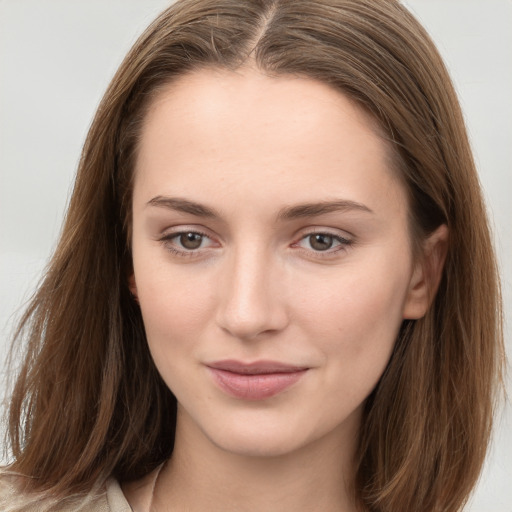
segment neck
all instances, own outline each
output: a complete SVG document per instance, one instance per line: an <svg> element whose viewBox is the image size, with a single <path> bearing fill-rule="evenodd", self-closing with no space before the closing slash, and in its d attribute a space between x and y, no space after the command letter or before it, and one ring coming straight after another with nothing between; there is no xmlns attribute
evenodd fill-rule
<svg viewBox="0 0 512 512"><path fill-rule="evenodd" d="M229 452L215 445L183 414L178 414L175 448L172 457L161 472L155 489L152 510L160 512L171 512L176 510L221 512L246 510L271 512L286 510L302 511L353 512L357 509L350 490L353 477L353 460L357 428L344 426L344 432L333 432L292 452L277 456L248 456Z"/></svg>

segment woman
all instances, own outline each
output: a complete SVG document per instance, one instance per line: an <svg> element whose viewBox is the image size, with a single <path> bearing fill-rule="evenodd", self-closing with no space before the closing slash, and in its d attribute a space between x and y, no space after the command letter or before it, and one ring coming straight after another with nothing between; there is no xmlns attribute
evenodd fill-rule
<svg viewBox="0 0 512 512"><path fill-rule="evenodd" d="M29 346L10 404L10 438L14 461L2 477L2 509L15 510L232 510L460 511L480 472L489 437L502 354L498 280L485 212L460 110L445 69L430 39L410 14L396 1L184 1L171 6L149 27L125 59L103 99L87 139L61 239L45 280L21 324Z"/></svg>

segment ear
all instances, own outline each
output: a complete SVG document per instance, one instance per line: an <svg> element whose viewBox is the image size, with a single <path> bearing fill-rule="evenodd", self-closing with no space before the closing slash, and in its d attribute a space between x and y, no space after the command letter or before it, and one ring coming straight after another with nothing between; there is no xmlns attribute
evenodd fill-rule
<svg viewBox="0 0 512 512"><path fill-rule="evenodd" d="M407 297L404 305L403 316L404 319L419 319L425 315L436 294L441 278L448 247L448 236L449 234L447 226L443 224L436 229L433 233L426 238L422 245L422 252L417 259L410 283Z"/></svg>
<svg viewBox="0 0 512 512"><path fill-rule="evenodd" d="M129 289L136 302L139 303L138 292L134 274L133 272L128 276L128 281Z"/></svg>

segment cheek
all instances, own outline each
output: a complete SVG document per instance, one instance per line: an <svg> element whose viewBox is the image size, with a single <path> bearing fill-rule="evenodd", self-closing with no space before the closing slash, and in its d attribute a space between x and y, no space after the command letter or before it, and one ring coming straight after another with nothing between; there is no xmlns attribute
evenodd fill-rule
<svg viewBox="0 0 512 512"><path fill-rule="evenodd" d="M206 318L210 316L212 309L211 291L207 282L193 275L192 271L173 271L173 267L167 261L161 263L156 262L150 266L142 265L135 269L138 296L147 336L151 351L165 356L170 351L185 351L198 339L197 332L203 329Z"/></svg>
<svg viewBox="0 0 512 512"><path fill-rule="evenodd" d="M181 398L195 396L202 400L194 386L190 386L190 376L196 359L195 354L203 337L201 333L205 331L204 319L211 307L204 290L197 281L186 279L176 273L170 273L168 268L161 268L162 272L148 271L141 272L138 285L139 299L149 350L160 375L175 395Z"/></svg>
<svg viewBox="0 0 512 512"><path fill-rule="evenodd" d="M344 393L351 392L356 400L365 397L374 387L389 361L402 321L402 312L408 283L405 277L407 266L379 264L372 267L351 268L338 279L327 280L315 288L315 293L309 295L308 301L303 301L297 317L302 319L302 326L321 352L329 370L328 377L332 383L338 382ZM391 268L404 268L403 275Z"/></svg>

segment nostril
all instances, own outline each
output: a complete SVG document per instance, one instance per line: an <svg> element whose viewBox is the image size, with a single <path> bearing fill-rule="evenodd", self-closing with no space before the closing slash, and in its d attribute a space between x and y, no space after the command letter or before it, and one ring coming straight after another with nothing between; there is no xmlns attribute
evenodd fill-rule
<svg viewBox="0 0 512 512"><path fill-rule="evenodd" d="M243 251L239 248L248 247L247 243L240 243L237 250L232 251L232 258L225 267L224 279L219 289L217 311L217 322L220 327L236 338L245 339L255 339L262 335L282 330L287 324L288 320L283 300L281 283L276 277L277 268L272 267L272 255L252 244L249 251Z"/></svg>
<svg viewBox="0 0 512 512"><path fill-rule="evenodd" d="M222 305L219 306L218 317L218 323L221 328L237 338L246 339L253 339L264 333L268 333L282 330L287 324L287 318L283 307L279 303L275 296L273 300L267 297L261 297L249 296L246 289L243 293L233 296Z"/></svg>

